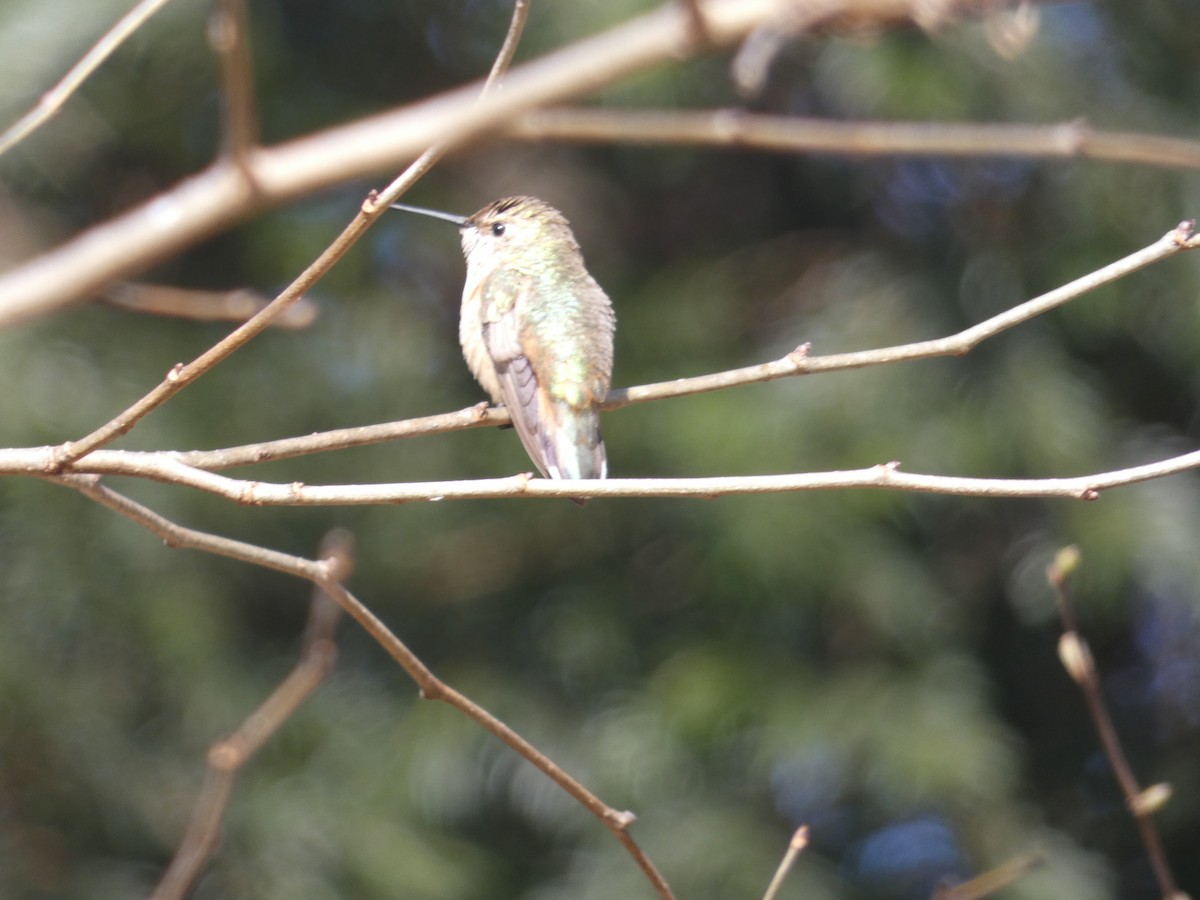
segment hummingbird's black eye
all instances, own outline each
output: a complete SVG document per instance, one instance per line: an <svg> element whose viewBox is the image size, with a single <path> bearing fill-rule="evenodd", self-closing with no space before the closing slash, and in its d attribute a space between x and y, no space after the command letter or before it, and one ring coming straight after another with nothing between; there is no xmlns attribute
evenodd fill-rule
<svg viewBox="0 0 1200 900"><path fill-rule="evenodd" d="M499 237L504 235L506 228L505 223L493 223L491 227L492 236Z"/></svg>

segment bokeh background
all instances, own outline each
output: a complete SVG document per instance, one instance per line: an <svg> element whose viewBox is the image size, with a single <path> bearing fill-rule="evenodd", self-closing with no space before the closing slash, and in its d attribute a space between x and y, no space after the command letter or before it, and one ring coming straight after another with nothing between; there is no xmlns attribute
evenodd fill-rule
<svg viewBox="0 0 1200 900"><path fill-rule="evenodd" d="M353 509L248 509L180 488L113 482L177 522L309 557L334 524L358 536L353 589L440 675L508 722L615 807L638 813L634 833L682 898L760 897L797 824L813 835L782 896L914 898L1033 850L1046 862L1002 896L1016 898L1156 897L1147 861L1077 692L1055 658L1060 624L1042 572L1058 547L1074 542L1084 553L1075 593L1113 715L1142 783L1170 782L1176 795L1157 818L1182 888L1200 892L1200 490L1193 474L1109 492L1099 502L971 499L862 491L698 500L464 502ZM444 161L407 199L465 214L504 194L533 193L563 208L619 315L615 383L625 386L768 361L807 341L821 354L947 335L1144 246L1200 210L1196 172L1080 161L870 159L630 146L562 146L493 141ZM282 575L180 550L72 493L31 479L0 485L0 895L9 898L121 898L146 894L174 852L202 779L206 747L238 725L294 664L310 589ZM1017 477L1083 474L1166 457L1197 445L1200 257L1167 261L989 341L967 357L795 379L614 411L604 419L612 473L626 477L782 473L900 462L914 472ZM610 833L523 761L451 708L420 701L410 680L351 623L343 625L337 671L240 777L218 850L195 898L623 898L652 894ZM761 96L745 102L731 89L726 56L663 67L588 100L613 107L729 107L830 118L1045 123L1085 117L1096 127L1194 137L1200 100L1196 2L1140 3L1049 3L1025 52L1002 58L981 21L796 42L782 53ZM222 446L460 409L483 398L460 359L455 325L463 268L453 228L400 214L381 222L312 292L321 316L306 332L269 332L145 421L119 446L180 449ZM149 197L209 162L219 141L217 71L204 35L210 4L178 0L105 65L52 123L0 160L0 254L9 266ZM250 2L263 136L277 142L462 84L486 72L511 12L502 0ZM87 433L224 334L228 326L152 318L95 304L0 333L0 442L10 447L55 443ZM333 238L384 172L263 214L142 275L183 287L281 289ZM477 430L261 466L253 478L339 483L503 476L530 468L512 432ZM0 121L15 120L127 7L114 0L0 1ZM535 3L518 62L625 20L651 2Z"/></svg>

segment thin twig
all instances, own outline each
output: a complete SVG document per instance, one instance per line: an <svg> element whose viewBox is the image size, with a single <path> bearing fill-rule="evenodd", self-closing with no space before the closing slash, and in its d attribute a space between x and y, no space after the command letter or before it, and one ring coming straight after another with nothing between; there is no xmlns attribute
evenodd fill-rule
<svg viewBox="0 0 1200 900"><path fill-rule="evenodd" d="M259 143L259 123L256 109L252 62L249 47L247 14L244 0L220 0L211 18L209 31L210 41L220 61L224 108L225 150L235 165L253 181L248 157Z"/></svg>
<svg viewBox="0 0 1200 900"><path fill-rule="evenodd" d="M119 282L105 288L99 299L103 302L136 313L182 318L197 321L223 321L244 322L267 306L272 299L245 288L228 291L210 291L139 283ZM309 327L317 318L318 310L315 303L302 298L271 322L271 328L300 329Z"/></svg>
<svg viewBox="0 0 1200 900"><path fill-rule="evenodd" d="M398 178L376 198L371 198L338 236L301 275L258 314L190 363L176 365L162 382L132 405L82 439L68 443L59 448L52 466L55 471L116 439L130 430L144 417L227 358L267 328L277 316L281 315L331 269L400 194L435 163L445 147L436 147L426 152L416 164ZM517 0L511 25L483 89L485 95L508 69L527 16L527 0ZM258 184L248 156L237 157L236 143L233 154L235 166L246 173L246 183L257 191ZM230 104L245 90L234 84ZM232 122L240 114L235 111L231 117L231 128L245 130L242 124ZM231 131L231 138L245 140L249 135ZM231 60L241 55L235 47L228 55ZM230 63L224 69L231 73L240 66ZM240 83L241 78L234 73L229 78ZM239 0L224 0L235 5Z"/></svg>
<svg viewBox="0 0 1200 900"><path fill-rule="evenodd" d="M1170 793L1154 788L1144 791L1140 788L1126 756L1104 700L1097 668L1085 639L1079 634L1077 618L1069 589L1069 578L1080 563L1079 548L1067 547L1059 552L1047 570L1047 579L1057 597L1064 631L1059 643L1059 656L1068 673L1080 688L1105 752L1145 847L1163 900L1177 900L1183 896L1178 890L1151 814L1156 805L1146 800L1148 796L1160 805Z"/></svg>
<svg viewBox="0 0 1200 900"><path fill-rule="evenodd" d="M369 199L363 211L377 214L385 210L402 196L442 158L454 146L449 143L439 143L428 148L399 176L383 190ZM516 0L509 28L501 48L479 93L478 102L484 101L495 89L510 67L526 23L529 10L529 0Z"/></svg>
<svg viewBox="0 0 1200 900"><path fill-rule="evenodd" d="M386 505L425 501L507 498L691 497L712 498L735 495L786 493L821 490L872 489L973 497L1054 498L1094 501L1106 490L1152 480L1200 468L1200 450L1143 465L1075 477L1010 479L960 477L903 472L896 461L853 470L792 474L682 478L618 478L566 481L532 477L532 472L497 478L428 482L316 485L235 479L185 465L173 453L102 450L73 465L71 472L80 475L122 475L190 487L245 505L303 507ZM45 472L54 447L0 449L0 474L55 478Z"/></svg>
<svg viewBox="0 0 1200 900"><path fill-rule="evenodd" d="M980 875L958 884L941 887L935 891L931 900L981 900L1011 885L1025 876L1043 862L1043 857L1037 853L1030 853L1012 859Z"/></svg>
<svg viewBox="0 0 1200 900"><path fill-rule="evenodd" d="M70 97L89 76L130 36L134 33L155 13L165 6L169 0L142 0L121 19L79 60L55 86L45 93L31 109L0 136L0 156L59 112Z"/></svg>
<svg viewBox="0 0 1200 900"><path fill-rule="evenodd" d="M774 900L779 890L799 855L808 846L809 830L807 825L801 825L793 834L788 847L764 895L763 900Z"/></svg>
<svg viewBox="0 0 1200 900"><path fill-rule="evenodd" d="M333 638L340 609L319 586L314 586L300 659L292 671L259 708L246 718L234 734L212 746L207 755L208 769L187 830L171 863L151 896L151 900L179 900L189 891L216 846L221 822L238 774L263 745L316 689L332 670L337 653ZM351 565L352 537L342 529L335 529L323 539L318 556L331 566L331 577L340 580L348 576Z"/></svg>
<svg viewBox="0 0 1200 900"><path fill-rule="evenodd" d="M338 565L328 560L314 561L236 540L180 526L147 507L99 483L94 476L66 475L48 477L51 481L70 487L160 536L169 547L194 549L238 560L309 580L331 597L349 615L407 672L420 689L421 697L443 701L471 718L540 770L603 823L634 858L661 898L673 898L668 884L626 830L636 818L632 813L617 811L606 804L523 737L479 705L440 680L385 624L336 579L341 573Z"/></svg>
<svg viewBox="0 0 1200 900"><path fill-rule="evenodd" d="M688 145L784 152L828 153L843 156L914 156L1063 158L1200 170L1200 142L1167 136L1094 130L1082 119L1048 125L971 124L895 122L847 122L754 114L733 110L682 111L666 109L628 110L594 108L562 108L531 111L516 121L506 135L520 140L665 145Z"/></svg>

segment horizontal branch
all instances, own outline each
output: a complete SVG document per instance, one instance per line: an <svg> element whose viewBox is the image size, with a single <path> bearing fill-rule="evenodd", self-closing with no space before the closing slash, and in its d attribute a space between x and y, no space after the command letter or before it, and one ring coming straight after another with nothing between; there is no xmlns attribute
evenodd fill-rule
<svg viewBox="0 0 1200 900"><path fill-rule="evenodd" d="M1017 479L960 477L903 472L896 461L854 470L809 473L687 478L638 478L566 481L537 478L528 473L502 478L430 482L330 485L287 484L236 479L187 466L172 453L99 450L71 466L74 474L130 476L190 487L242 504L264 506L342 506L398 504L410 502L513 497L591 498L606 497L702 497L866 488L962 496L1097 499L1104 490L1160 478L1200 467L1200 450L1152 463L1100 473L1072 477ZM0 450L0 474L48 477L45 467L55 448Z"/></svg>
<svg viewBox="0 0 1200 900"><path fill-rule="evenodd" d="M784 152L831 153L841 155L1005 157L1090 159L1102 161L1200 170L1200 142L1166 136L1094 130L1083 119L1043 126L1031 125L888 122L847 122L752 114L733 109L697 111L568 108L537 110L522 116L505 134L520 140L704 146Z"/></svg>

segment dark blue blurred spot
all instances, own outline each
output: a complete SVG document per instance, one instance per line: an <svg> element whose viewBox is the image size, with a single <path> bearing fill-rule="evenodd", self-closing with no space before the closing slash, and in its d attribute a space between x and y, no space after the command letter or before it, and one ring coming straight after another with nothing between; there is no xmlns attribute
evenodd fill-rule
<svg viewBox="0 0 1200 900"><path fill-rule="evenodd" d="M889 900L928 900L939 885L963 880L966 876L966 865L952 830L944 821L933 817L926 817L886 827L863 841L851 862L850 879L872 896Z"/></svg>
<svg viewBox="0 0 1200 900"><path fill-rule="evenodd" d="M803 754L793 756L777 764L771 774L771 784L774 792L776 809L794 826L809 824L815 842L826 848L843 846L847 841L853 827L852 806L842 798L847 786L843 754L824 744L807 747Z"/></svg>
<svg viewBox="0 0 1200 900"><path fill-rule="evenodd" d="M1193 603L1178 596L1153 595L1140 604L1135 629L1135 641L1145 666L1150 669L1148 688L1151 700L1165 715L1161 718L1178 726L1194 728L1200 724L1200 618Z"/></svg>

